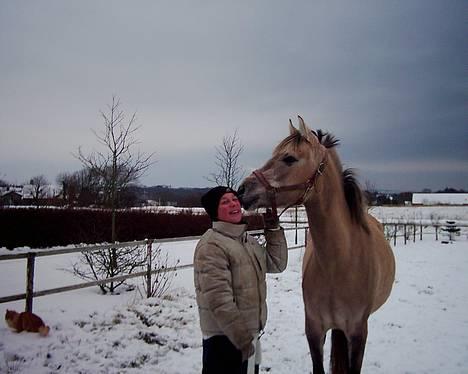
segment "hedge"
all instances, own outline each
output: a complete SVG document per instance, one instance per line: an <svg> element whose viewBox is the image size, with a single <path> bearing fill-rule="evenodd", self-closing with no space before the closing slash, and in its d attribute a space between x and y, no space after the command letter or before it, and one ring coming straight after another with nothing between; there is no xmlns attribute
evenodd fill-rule
<svg viewBox="0 0 468 374"><path fill-rule="evenodd" d="M107 242L111 241L111 214L110 210L88 209L24 208L0 208L0 247L6 247L10 249L22 247L40 248L84 243L89 244ZM206 214L193 214L189 209L174 213L168 213L144 211L126 210L118 211L116 218L116 228L118 241L142 240L146 238L154 239L202 235L211 225L209 218ZM249 229L257 229L261 227L262 221L260 215L250 215L246 217Z"/></svg>

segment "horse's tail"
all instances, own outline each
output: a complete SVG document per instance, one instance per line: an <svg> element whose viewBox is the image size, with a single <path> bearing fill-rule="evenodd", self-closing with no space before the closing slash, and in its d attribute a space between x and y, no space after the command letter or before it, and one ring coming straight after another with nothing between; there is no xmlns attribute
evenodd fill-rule
<svg viewBox="0 0 468 374"><path fill-rule="evenodd" d="M330 370L332 374L337 374L348 373L349 367L348 344L347 339L344 333L340 330L334 329L332 332L331 357L330 358Z"/></svg>

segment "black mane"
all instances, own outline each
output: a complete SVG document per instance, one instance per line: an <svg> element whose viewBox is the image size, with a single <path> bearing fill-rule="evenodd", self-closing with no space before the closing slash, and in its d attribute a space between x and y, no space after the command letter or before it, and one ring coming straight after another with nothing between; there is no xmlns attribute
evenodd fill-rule
<svg viewBox="0 0 468 374"><path fill-rule="evenodd" d="M369 231L364 210L365 198L354 173L353 169L347 169L342 172L344 194L352 220L361 225L362 225L367 232ZM321 144L327 148L332 148L339 145L339 140L332 134L323 131L319 129L316 133L318 139Z"/></svg>
<svg viewBox="0 0 468 374"><path fill-rule="evenodd" d="M363 226L363 227L369 233L369 229L368 227L364 210L365 200L363 193L356 179L353 169L347 169L342 172L343 180L343 185L345 198L350 212L351 218L357 223Z"/></svg>
<svg viewBox="0 0 468 374"><path fill-rule="evenodd" d="M317 136L319 142L327 148L331 148L336 146L339 145L339 139L338 139L333 135L329 133L325 132L323 132L320 128L316 133L314 132Z"/></svg>

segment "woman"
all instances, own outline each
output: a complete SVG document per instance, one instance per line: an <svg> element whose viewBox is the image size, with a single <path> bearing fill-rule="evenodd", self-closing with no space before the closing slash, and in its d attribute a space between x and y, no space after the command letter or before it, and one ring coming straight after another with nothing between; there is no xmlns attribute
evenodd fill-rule
<svg viewBox="0 0 468 374"><path fill-rule="evenodd" d="M242 214L241 205L236 192L228 187L218 186L207 192L202 198L202 204L212 221L212 228L205 233L197 244L194 256L194 277L197 301L203 338L203 374L220 373L258 373L260 360L260 351L259 334L265 326L267 314L265 274L282 272L287 267L287 246L283 230L279 225L279 218L269 213L264 215L266 247L261 246L255 239L246 233L246 224L242 222Z"/></svg>

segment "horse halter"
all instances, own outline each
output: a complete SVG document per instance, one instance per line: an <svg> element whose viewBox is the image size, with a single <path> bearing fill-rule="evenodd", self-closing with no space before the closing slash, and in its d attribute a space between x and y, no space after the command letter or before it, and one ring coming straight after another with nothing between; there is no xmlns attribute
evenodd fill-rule
<svg viewBox="0 0 468 374"><path fill-rule="evenodd" d="M325 154L316 171L306 182L297 184L283 186L277 187L273 187L267 180L262 172L258 169L252 172L260 183L265 187L267 195L270 201L273 214L277 215L276 193L287 191L304 190L304 192L300 198L293 204L290 205L283 209L279 216L281 216L286 210L292 206L297 205L304 202L304 200L309 191L314 187L319 176L323 174L326 164L326 159L327 155Z"/></svg>

